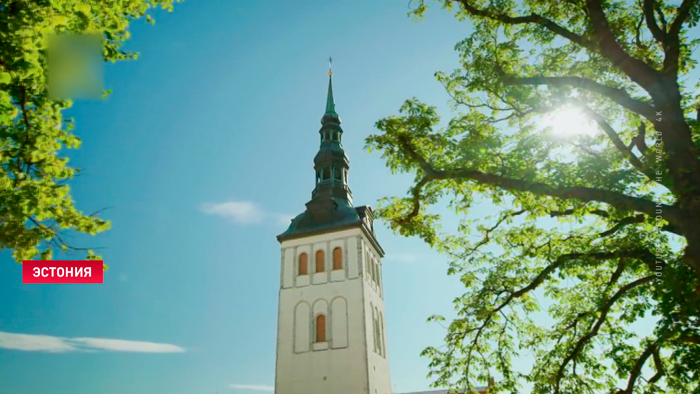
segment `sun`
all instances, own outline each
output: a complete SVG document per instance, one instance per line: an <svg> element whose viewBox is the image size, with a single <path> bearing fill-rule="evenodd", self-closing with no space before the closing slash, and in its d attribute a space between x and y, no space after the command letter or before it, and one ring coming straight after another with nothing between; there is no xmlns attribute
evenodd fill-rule
<svg viewBox="0 0 700 394"><path fill-rule="evenodd" d="M572 137L580 135L587 135L592 136L598 132L598 127L593 121L579 110L574 108L566 108L549 114L543 118L541 124L545 127L551 127L551 132L554 136L563 137Z"/></svg>

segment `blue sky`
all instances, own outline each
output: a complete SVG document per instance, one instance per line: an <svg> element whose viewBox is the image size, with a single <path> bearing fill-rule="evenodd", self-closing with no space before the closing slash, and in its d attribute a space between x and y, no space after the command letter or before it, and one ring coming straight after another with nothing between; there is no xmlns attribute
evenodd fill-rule
<svg viewBox="0 0 700 394"><path fill-rule="evenodd" d="M269 1L191 1L177 5L173 14L159 13L155 27L135 22L128 48L142 53L140 59L106 66L106 85L115 93L105 101L78 101L67 115L75 117L83 148L70 154L71 163L84 171L72 184L78 206L87 213L110 206L103 216L113 221L113 229L95 238L73 238L81 246L100 246L109 268L103 285L21 285L21 266L12 263L8 252L0 254L0 330L4 343L26 350L0 349L0 394L132 394L251 393L269 389L274 383L276 324L280 251L275 236L286 229L281 220L302 211L314 185L312 161L318 147L318 130L325 103L328 55L334 57L334 88L338 112L343 120L345 149L351 160L350 181L356 205L375 204L379 197L404 194L411 179L390 174L378 154L364 152L363 145L378 119L395 113L405 99L415 96L446 111L449 98L432 74L439 70L450 71L458 65L454 44L467 35L470 28L443 11L433 10L422 23L408 19L409 1ZM379 226L378 237L387 254L384 263L388 349L395 392L427 389L427 360L418 356L425 346L442 344L443 328L424 322L431 313L450 313L452 299L463 292L456 278L446 277L446 261L418 240L402 238Z"/></svg>

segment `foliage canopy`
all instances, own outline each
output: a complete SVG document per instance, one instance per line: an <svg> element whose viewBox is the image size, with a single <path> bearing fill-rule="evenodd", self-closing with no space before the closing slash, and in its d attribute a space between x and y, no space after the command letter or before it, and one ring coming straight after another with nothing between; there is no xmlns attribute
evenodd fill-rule
<svg viewBox="0 0 700 394"><path fill-rule="evenodd" d="M391 171L416 174L408 197L383 199L379 214L399 234L418 237L451 257L449 274L458 275L467 292L455 300L457 315L447 329L446 347L425 349L436 385L470 386L496 376L496 391L515 393L526 383L534 394L567 394L700 393L700 101L683 79L696 64L691 55L699 42L688 34L700 19L700 4L692 0L675 3L665 1L539 0L437 0L460 20L472 22L472 33L456 46L462 66L451 74L435 74L452 98L456 114L443 128L436 109L414 98L405 102L399 115L378 121L379 133L368 138L368 149L381 151ZM542 115L573 107L591 119L598 133L565 136L542 125ZM461 222L457 233L440 231L440 218L428 208L445 200ZM483 200L495 205L501 212L489 223L466 216ZM532 368L521 373L512 363L518 355L533 358ZM422 17L428 6L423 0L413 4L412 16ZM644 321L654 322L653 330L645 334L631 326ZM551 306L543 307L539 295L551 301ZM552 324L543 323L542 313L551 317ZM479 241L469 236L477 229Z"/></svg>
<svg viewBox="0 0 700 394"><path fill-rule="evenodd" d="M59 156L62 148L79 148L81 140L71 132L73 125L72 119L63 119L61 111L71 106L71 101L49 98L47 86L47 58L49 38L56 34L96 34L103 37L102 50L105 62L135 58L136 54L123 51L120 47L129 37L129 22L144 16L152 23L148 10L158 6L171 11L173 0L43 0L36 1L2 0L0 4L0 249L11 249L16 262L36 258L51 259L53 250L84 250L90 258L97 258L91 250L74 247L66 242L62 232L75 231L93 235L109 228L109 222L94 215L86 215L76 208L67 183L79 171L69 166L68 159Z"/></svg>

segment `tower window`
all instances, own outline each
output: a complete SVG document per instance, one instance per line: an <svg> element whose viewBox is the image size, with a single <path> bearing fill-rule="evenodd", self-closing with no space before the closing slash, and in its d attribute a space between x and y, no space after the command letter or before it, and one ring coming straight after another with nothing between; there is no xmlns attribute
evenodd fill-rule
<svg viewBox="0 0 700 394"><path fill-rule="evenodd" d="M326 180L330 179L330 169L328 168L324 168L322 171L322 180Z"/></svg>
<svg viewBox="0 0 700 394"><path fill-rule="evenodd" d="M379 345L378 338L377 321L376 310L374 306L370 302L370 307L372 311L372 325L374 352L378 354L378 343Z"/></svg>
<svg viewBox="0 0 700 394"><path fill-rule="evenodd" d="M382 341L382 352L384 357L386 358L386 345L385 328L384 317L382 313L380 311L379 316L379 321L381 333Z"/></svg>
<svg viewBox="0 0 700 394"><path fill-rule="evenodd" d="M316 317L315 328L315 342L327 342L326 335L326 317L323 315L319 315Z"/></svg>
<svg viewBox="0 0 700 394"><path fill-rule="evenodd" d="M315 271L316 273L320 273L325 271L325 256L323 251L322 250L318 250L315 255Z"/></svg>
<svg viewBox="0 0 700 394"><path fill-rule="evenodd" d="M369 268L369 256L367 252L365 252L365 275L368 281L371 275L371 272Z"/></svg>
<svg viewBox="0 0 700 394"><path fill-rule="evenodd" d="M343 170L345 183L346 185L348 182L348 174L347 170Z"/></svg>
<svg viewBox="0 0 700 394"><path fill-rule="evenodd" d="M308 273L308 257L306 253L303 253L299 255L298 275L307 275Z"/></svg>
<svg viewBox="0 0 700 394"><path fill-rule="evenodd" d="M342 259L342 250L340 247L336 247L333 251L333 270L340 270L343 268Z"/></svg>
<svg viewBox="0 0 700 394"><path fill-rule="evenodd" d="M337 180L341 180L341 169L336 167L334 170L334 179Z"/></svg>

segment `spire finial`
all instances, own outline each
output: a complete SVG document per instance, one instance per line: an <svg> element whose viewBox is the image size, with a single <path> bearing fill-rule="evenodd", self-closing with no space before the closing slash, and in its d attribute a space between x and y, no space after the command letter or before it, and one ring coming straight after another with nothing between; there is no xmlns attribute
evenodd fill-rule
<svg viewBox="0 0 700 394"><path fill-rule="evenodd" d="M329 66L329 70L328 74L330 78L332 75L332 57L329 57L328 61Z"/></svg>

